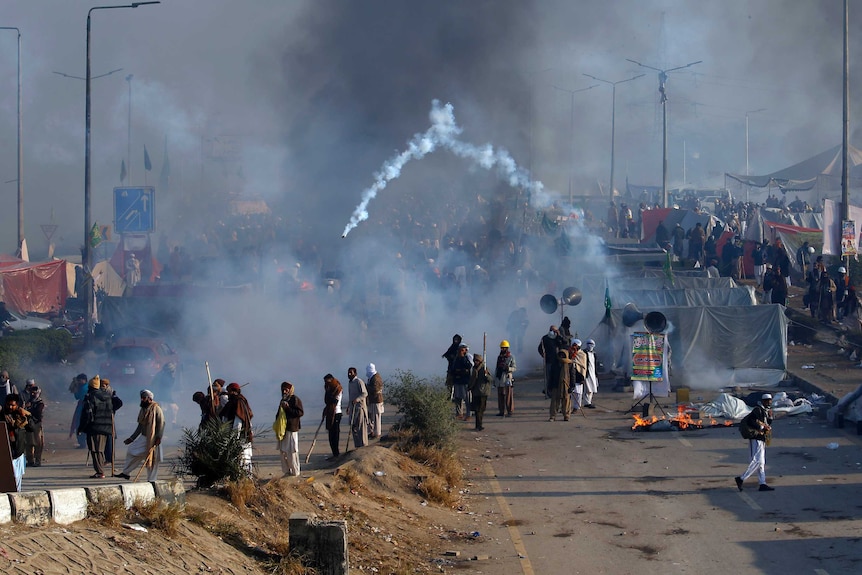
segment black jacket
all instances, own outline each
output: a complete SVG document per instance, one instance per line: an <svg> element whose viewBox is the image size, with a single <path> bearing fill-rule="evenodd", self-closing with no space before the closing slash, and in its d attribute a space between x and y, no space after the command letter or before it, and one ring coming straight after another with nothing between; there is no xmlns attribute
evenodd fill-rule
<svg viewBox="0 0 862 575"><path fill-rule="evenodd" d="M99 389L90 389L84 399L80 424L79 423L78 433L86 433L89 435L111 435L113 430L112 422L113 408L112 396L109 392Z"/></svg>

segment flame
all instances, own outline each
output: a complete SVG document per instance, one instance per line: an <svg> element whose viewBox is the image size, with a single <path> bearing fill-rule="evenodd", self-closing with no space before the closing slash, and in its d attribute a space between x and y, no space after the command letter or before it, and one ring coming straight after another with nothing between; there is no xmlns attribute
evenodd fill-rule
<svg viewBox="0 0 862 575"><path fill-rule="evenodd" d="M733 422L729 420L721 422L713 418L707 420L699 419L694 419L686 410L686 405L679 405L677 408L677 413L674 417L663 416L661 417L653 416L645 418L633 413L634 422L632 426L632 430L649 427L659 421L669 421L673 427L680 429L701 429L707 427L723 427L732 426Z"/></svg>

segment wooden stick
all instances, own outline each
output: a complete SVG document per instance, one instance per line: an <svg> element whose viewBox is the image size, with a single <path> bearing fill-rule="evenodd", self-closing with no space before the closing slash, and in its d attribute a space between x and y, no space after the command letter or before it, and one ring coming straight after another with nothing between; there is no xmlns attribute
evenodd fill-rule
<svg viewBox="0 0 862 575"><path fill-rule="evenodd" d="M352 408L351 411L350 425L349 426L347 439L346 441L345 454L349 452L350 439L352 435L353 430L353 426L356 413L356 409L355 405L351 405Z"/></svg>
<svg viewBox="0 0 862 575"><path fill-rule="evenodd" d="M115 463L114 463L116 455L115 452L115 439L116 435L114 415L113 408L112 410L112 432L110 440L111 442L111 450L112 454L111 463L111 476L113 477L115 473Z"/></svg>
<svg viewBox="0 0 862 575"><path fill-rule="evenodd" d="M143 469L151 463L154 455L154 451L156 447L154 444L150 449L146 458L141 466L138 471L134 479L134 482L137 482L140 475Z"/></svg>
<svg viewBox="0 0 862 575"><path fill-rule="evenodd" d="M314 435L313 440L310 447L304 462L308 464L310 460L311 455L314 448L315 447L319 432L322 427L325 420L325 414L322 418L320 423Z"/></svg>
<svg viewBox="0 0 862 575"><path fill-rule="evenodd" d="M217 411L215 403L215 395L213 387L213 381L211 377L210 369L207 361L205 361L205 365L207 376L208 384L208 388L210 393L211 399L211 404L212 416L215 417L217 416Z"/></svg>

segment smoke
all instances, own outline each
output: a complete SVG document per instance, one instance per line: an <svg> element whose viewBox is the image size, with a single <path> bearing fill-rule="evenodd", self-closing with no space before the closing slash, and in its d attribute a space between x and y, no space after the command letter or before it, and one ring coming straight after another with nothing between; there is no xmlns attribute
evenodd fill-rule
<svg viewBox="0 0 862 575"><path fill-rule="evenodd" d="M530 190L532 196L536 198L544 191L544 185L540 182L531 180L527 171L520 167L505 149L495 148L490 144L479 146L457 140L463 130L456 123L452 103L441 105L440 100L433 100L429 117L432 125L426 132L416 135L409 141L405 150L385 162L380 171L375 174L375 182L363 192L361 201L354 211L342 235L344 237L361 222L367 220L369 216L367 209L368 205L389 182L399 177L405 164L412 160L419 160L441 147L448 149L458 157L470 160L475 164L487 170L497 167L499 173L511 186Z"/></svg>

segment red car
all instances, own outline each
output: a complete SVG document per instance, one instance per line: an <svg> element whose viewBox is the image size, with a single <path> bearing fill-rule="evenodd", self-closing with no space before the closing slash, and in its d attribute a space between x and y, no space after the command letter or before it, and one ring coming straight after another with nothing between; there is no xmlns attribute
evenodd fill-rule
<svg viewBox="0 0 862 575"><path fill-rule="evenodd" d="M109 378L112 386L116 389L125 386L131 386L144 387L150 384L155 376L162 370L163 366L169 363L178 364L178 355L164 340L157 338L120 338L114 342L109 352L106 361L101 364L99 375Z"/></svg>

